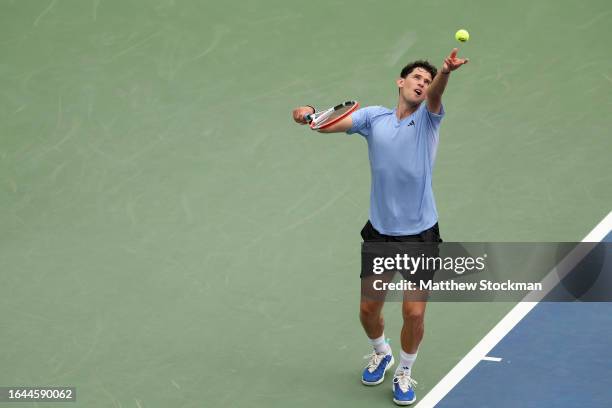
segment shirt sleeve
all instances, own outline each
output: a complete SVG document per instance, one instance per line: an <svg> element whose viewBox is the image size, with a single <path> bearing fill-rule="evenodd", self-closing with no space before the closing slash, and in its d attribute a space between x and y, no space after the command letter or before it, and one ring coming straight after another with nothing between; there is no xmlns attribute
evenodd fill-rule
<svg viewBox="0 0 612 408"><path fill-rule="evenodd" d="M352 120L352 127L345 132L348 134L352 134L357 133L367 138L370 134L371 128L371 120L374 115L381 109L377 106L371 106L356 110L351 116Z"/></svg>
<svg viewBox="0 0 612 408"><path fill-rule="evenodd" d="M422 114L429 128L435 132L437 132L440 126L440 124L445 114L444 106L442 105L438 114L430 112L427 106L426 102L421 105Z"/></svg>

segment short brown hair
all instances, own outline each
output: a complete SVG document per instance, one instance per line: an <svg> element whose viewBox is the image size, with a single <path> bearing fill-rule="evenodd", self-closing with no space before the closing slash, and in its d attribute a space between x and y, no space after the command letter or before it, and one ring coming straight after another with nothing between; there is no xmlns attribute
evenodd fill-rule
<svg viewBox="0 0 612 408"><path fill-rule="evenodd" d="M432 75L432 79L436 77L437 71L436 67L432 65L429 61L425 60L417 60L406 65L402 70L400 74L400 78L405 78L416 68L421 68L427 71Z"/></svg>

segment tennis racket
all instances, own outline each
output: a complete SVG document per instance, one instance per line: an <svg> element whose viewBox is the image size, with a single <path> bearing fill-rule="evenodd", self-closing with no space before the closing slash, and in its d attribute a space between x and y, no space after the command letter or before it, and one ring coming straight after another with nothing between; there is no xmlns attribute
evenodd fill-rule
<svg viewBox="0 0 612 408"><path fill-rule="evenodd" d="M304 120L309 124L311 129L315 130L324 129L338 122L353 112L359 107L359 103L355 101L347 101L326 110L305 115Z"/></svg>

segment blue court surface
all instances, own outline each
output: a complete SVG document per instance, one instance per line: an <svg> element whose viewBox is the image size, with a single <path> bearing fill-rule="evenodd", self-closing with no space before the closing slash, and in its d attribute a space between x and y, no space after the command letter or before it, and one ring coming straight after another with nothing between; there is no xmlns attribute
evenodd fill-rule
<svg viewBox="0 0 612 408"><path fill-rule="evenodd" d="M540 302L509 324L512 329L488 343L494 348L484 346L470 358L476 360L472 365L463 361L453 371L420 402L419 408L434 406L447 408L462 407L558 407L607 408L612 407L612 302L575 302ZM596 241L612 242L612 232L608 226ZM612 260L609 256L605 259L604 270L612 269Z"/></svg>

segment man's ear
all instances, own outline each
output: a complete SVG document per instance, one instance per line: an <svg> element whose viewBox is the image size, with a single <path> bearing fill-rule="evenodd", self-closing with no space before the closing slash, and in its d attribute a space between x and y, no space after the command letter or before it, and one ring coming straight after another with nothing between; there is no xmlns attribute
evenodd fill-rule
<svg viewBox="0 0 612 408"><path fill-rule="evenodd" d="M398 88L403 88L405 81L405 79L400 77L396 81L396 85L397 83Z"/></svg>

